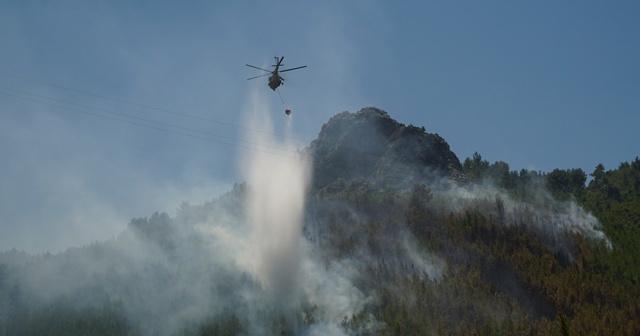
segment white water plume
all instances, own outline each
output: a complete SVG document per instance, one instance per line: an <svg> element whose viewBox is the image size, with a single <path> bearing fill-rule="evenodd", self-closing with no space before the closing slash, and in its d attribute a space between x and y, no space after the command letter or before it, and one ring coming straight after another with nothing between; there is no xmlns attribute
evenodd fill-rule
<svg viewBox="0 0 640 336"><path fill-rule="evenodd" d="M289 138L279 141L273 135L271 114L264 99L255 92L251 98L247 117L250 122L248 129L257 130L249 133L248 137L251 142L269 148L279 148L287 155L276 155L271 151L254 150L249 153L244 161L244 173L249 186L248 215L252 232L251 238L255 256L254 272L266 288L272 291L276 299L286 303L294 303L298 292L301 260L300 242L306 192L309 185L310 173L310 162L301 155L296 155L296 148ZM291 134L291 121L285 121L287 134Z"/></svg>

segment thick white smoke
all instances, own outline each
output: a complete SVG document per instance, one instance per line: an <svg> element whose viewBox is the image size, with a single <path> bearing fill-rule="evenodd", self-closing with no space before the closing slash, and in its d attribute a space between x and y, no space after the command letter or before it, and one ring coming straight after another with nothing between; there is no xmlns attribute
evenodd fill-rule
<svg viewBox="0 0 640 336"><path fill-rule="evenodd" d="M295 145L285 137L283 141L278 141L273 134L272 118L266 102L258 93L252 93L247 118L249 122L248 129L255 130L248 134L249 142L271 150L252 150L244 161L245 177L249 187L248 214L252 232L251 237L256 261L254 271L265 287L271 289L278 300L294 304L297 296L301 261L300 243L306 193L309 185L310 173L310 161L297 154ZM291 118L282 114L281 118L286 119L287 133L291 135ZM276 154L273 149L278 149Z"/></svg>
<svg viewBox="0 0 640 336"><path fill-rule="evenodd" d="M315 335L346 335L346 331L340 325L344 318L359 313L370 300L355 284L358 273L358 264L350 259L328 261L321 259L318 247L303 237L302 232L305 210L305 202L310 184L312 162L310 158L298 152L295 144L286 137L276 138L272 120L283 121L286 135L291 135L292 118L269 111L267 100L259 93L253 92L247 112L248 127L248 142L268 149L249 151L242 164L248 188L247 218L252 231L249 238L253 259L249 269L262 285L268 296L275 300L275 306L284 311L292 312L287 318L290 330L294 330L296 334ZM306 309L311 309L314 322L300 321L298 314ZM264 330L260 325L252 325L252 331ZM297 321L305 325L296 325ZM372 322L372 328L378 326Z"/></svg>
<svg viewBox="0 0 640 336"><path fill-rule="evenodd" d="M478 207L479 203L491 204L489 211L495 211L495 200L500 199L503 203L504 208L503 219L505 225L514 225L521 222L528 223L529 229L542 234L548 243L555 248L562 244L561 235L568 232L577 233L589 238L599 240L605 243L607 247L612 248L611 242L607 236L601 231L602 225L598 218L577 204L575 200L562 201L555 199L549 191L542 185L533 185L528 192L533 196L531 201L523 201L512 198L509 194L489 183L468 188L453 188L436 194L438 205L443 209L459 212L469 208Z"/></svg>

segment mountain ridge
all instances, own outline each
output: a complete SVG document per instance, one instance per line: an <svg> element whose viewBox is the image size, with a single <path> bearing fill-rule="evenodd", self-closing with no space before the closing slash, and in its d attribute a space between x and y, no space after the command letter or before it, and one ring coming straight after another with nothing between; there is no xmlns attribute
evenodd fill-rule
<svg viewBox="0 0 640 336"><path fill-rule="evenodd" d="M343 112L335 115L323 125L317 138L311 142L308 150L313 158L313 187L319 190L340 179L347 180L360 178L379 186L393 185L398 188L408 188L417 182L433 185L439 183L461 185L467 182L461 162L441 135L426 132L424 127L408 126L398 122L389 116L387 112L374 107L366 107L355 113Z"/></svg>

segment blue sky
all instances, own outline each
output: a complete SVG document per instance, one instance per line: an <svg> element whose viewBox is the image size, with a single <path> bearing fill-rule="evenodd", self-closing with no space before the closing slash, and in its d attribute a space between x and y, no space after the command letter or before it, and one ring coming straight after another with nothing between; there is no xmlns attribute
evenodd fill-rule
<svg viewBox="0 0 640 336"><path fill-rule="evenodd" d="M640 155L640 65L640 6L639 2L551 1L421 1L400 3L387 1L260 2L154 1L3 1L0 5L0 163L0 250L16 248L32 252L56 251L117 235L131 218L148 216L156 210L172 214L183 200L196 205L220 195L241 179L238 155L256 145L245 142L248 100L257 91L271 110L276 133L283 133L288 122L295 138L311 141L330 117L342 111L355 112L367 106L380 107L401 123L418 125L445 138L461 161L478 151L488 161L503 160L514 169L542 170L581 168L589 174L599 162L609 170ZM285 66L309 65L303 70L287 73L286 84L280 91L286 104L266 86L266 79L246 81L260 72L243 66L247 63L269 68L274 56L285 55ZM290 120L283 113L285 106L295 111Z"/></svg>

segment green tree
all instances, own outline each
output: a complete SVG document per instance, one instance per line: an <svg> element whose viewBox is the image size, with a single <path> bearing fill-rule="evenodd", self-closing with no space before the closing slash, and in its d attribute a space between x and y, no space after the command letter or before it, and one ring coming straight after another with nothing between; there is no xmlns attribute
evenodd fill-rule
<svg viewBox="0 0 640 336"><path fill-rule="evenodd" d="M487 160L483 160L481 155L477 152L475 152L472 158L466 158L463 164L463 168L464 172L469 179L469 180L478 182L482 181L482 180L486 173L489 167L489 163Z"/></svg>
<svg viewBox="0 0 640 336"><path fill-rule="evenodd" d="M589 175L593 177L595 181L599 181L603 179L605 175L605 168L603 164L601 163L600 163L595 167L594 172L593 172Z"/></svg>
<svg viewBox="0 0 640 336"><path fill-rule="evenodd" d="M546 176L546 184L550 191L558 198L565 199L572 195L573 196L579 198L582 194L585 188L586 178L586 173L581 169L569 169L567 170L555 169Z"/></svg>

